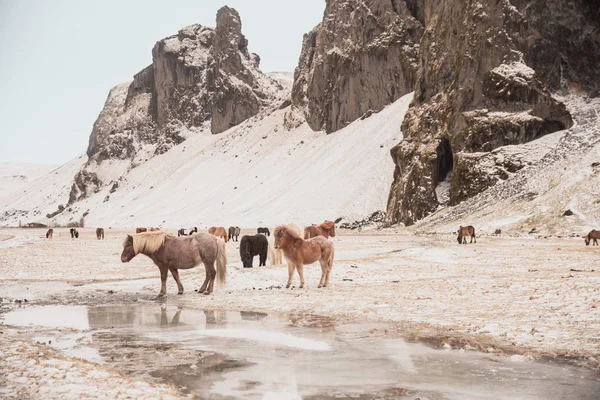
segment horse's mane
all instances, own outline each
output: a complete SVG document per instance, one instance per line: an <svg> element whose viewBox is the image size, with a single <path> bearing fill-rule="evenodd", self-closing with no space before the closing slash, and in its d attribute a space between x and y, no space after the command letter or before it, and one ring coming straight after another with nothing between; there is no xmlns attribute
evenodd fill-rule
<svg viewBox="0 0 600 400"><path fill-rule="evenodd" d="M330 230L335 226L335 224L334 222L329 220L325 220L324 222L320 224L321 227L329 231Z"/></svg>
<svg viewBox="0 0 600 400"><path fill-rule="evenodd" d="M288 233L292 238L297 239L303 239L303 235L301 232L300 228L294 224L289 224L285 225L277 226L274 231L274 236L277 236L278 232L284 231Z"/></svg>
<svg viewBox="0 0 600 400"><path fill-rule="evenodd" d="M165 232L157 231L147 232L131 235L133 239L133 249L136 255L143 252L148 253L154 253L163 245L167 235ZM127 237L122 245L125 247L128 240Z"/></svg>

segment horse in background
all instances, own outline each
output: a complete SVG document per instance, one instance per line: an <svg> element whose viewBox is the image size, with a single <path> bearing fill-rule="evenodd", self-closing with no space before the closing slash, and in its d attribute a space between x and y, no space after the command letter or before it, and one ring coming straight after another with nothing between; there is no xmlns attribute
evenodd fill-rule
<svg viewBox="0 0 600 400"><path fill-rule="evenodd" d="M182 236L186 236L185 230L186 229L183 228L179 229L177 235L178 237Z"/></svg>
<svg viewBox="0 0 600 400"><path fill-rule="evenodd" d="M295 270L297 271L300 279L300 289L304 286L303 266L319 261L322 269L322 273L318 288L325 287L329 285L334 256L334 246L331 241L322 236L318 236L307 240L303 239L302 235L299 229L290 225L283 225L275 227L274 236L275 240L274 247L281 250L288 263L288 272L289 276L286 288L290 288Z"/></svg>
<svg viewBox="0 0 600 400"><path fill-rule="evenodd" d="M225 242L228 242L228 237L227 232L224 227L216 227L212 226L214 227L209 228L208 233L217 237L221 237Z"/></svg>
<svg viewBox="0 0 600 400"><path fill-rule="evenodd" d="M460 226L458 232L457 230L458 235L457 239L459 244L466 244L466 238L470 236L471 239L469 243L473 243L474 240L476 244L475 228L472 226L465 226L467 227Z"/></svg>
<svg viewBox="0 0 600 400"><path fill-rule="evenodd" d="M318 225L309 226L304 228L304 239L308 239L319 236L322 236L326 238L335 237L335 223L329 220L325 220L324 222Z"/></svg>
<svg viewBox="0 0 600 400"><path fill-rule="evenodd" d="M588 246L592 240L593 242L592 246L593 245L598 245L598 239L600 239L600 231L595 230L591 230L584 238L586 246Z"/></svg>
<svg viewBox="0 0 600 400"><path fill-rule="evenodd" d="M104 229L102 228L97 228L96 231L96 235L98 240L104 240Z"/></svg>
<svg viewBox="0 0 600 400"><path fill-rule="evenodd" d="M48 239L52 239L53 233L53 229L52 228L48 229L48 230L46 234L46 238Z"/></svg>
<svg viewBox="0 0 600 400"><path fill-rule="evenodd" d="M78 238L79 236L79 232L74 228L70 228L70 234L72 239Z"/></svg>
<svg viewBox="0 0 600 400"><path fill-rule="evenodd" d="M139 227L137 228L136 229L136 233L140 233L147 232L147 228L143 227Z"/></svg>
<svg viewBox="0 0 600 400"><path fill-rule="evenodd" d="M198 233L198 228L196 227L192 227L194 228L189 228L188 233L189 231L188 236L190 236L195 233Z"/></svg>
<svg viewBox="0 0 600 400"><path fill-rule="evenodd" d="M120 260L125 263L130 261L138 254L143 254L149 257L158 266L161 277L161 289L157 297L163 297L166 293L166 281L169 270L178 286L178 294L183 294L184 289L179 277L178 269L190 269L204 263L206 274L205 280L198 292L208 295L213 292L215 277L218 285L226 284L226 274L227 260L225 242L216 237L205 233L178 238L159 231L131 235L127 235L123 243L123 251Z"/></svg>
<svg viewBox="0 0 600 400"><path fill-rule="evenodd" d="M232 226L228 228L228 240L231 241L234 239L236 239L233 241L239 241L238 238L241 232L241 230L239 227L235 226L236 227Z"/></svg>
<svg viewBox="0 0 600 400"><path fill-rule="evenodd" d="M149 232L160 231L160 228L154 227L152 227L148 229Z"/></svg>
<svg viewBox="0 0 600 400"><path fill-rule="evenodd" d="M260 234L265 234L266 236L270 236L270 232L268 228L266 227L260 227L257 229L257 233Z"/></svg>
<svg viewBox="0 0 600 400"><path fill-rule="evenodd" d="M261 234L257 234L252 236L248 235L244 235L241 240L239 249L240 253L240 257L244 268L252 268L253 259L257 254L259 257L259 266L266 266L266 262L268 253L269 245L266 236Z"/></svg>

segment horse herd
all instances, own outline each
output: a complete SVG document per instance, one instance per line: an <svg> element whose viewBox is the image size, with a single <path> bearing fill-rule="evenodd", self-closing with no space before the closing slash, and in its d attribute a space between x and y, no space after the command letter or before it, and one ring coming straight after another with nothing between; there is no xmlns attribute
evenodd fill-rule
<svg viewBox="0 0 600 400"><path fill-rule="evenodd" d="M166 281L169 270L178 286L178 294L184 294L178 270L194 268L202 263L205 267L205 281L197 292L207 294L213 293L215 279L219 285L225 284L227 272L227 257L225 243L232 240L237 242L241 231L240 227L232 226L227 232L224 227L210 227L207 233L199 233L196 227L190 228L187 235L184 229L179 229L177 238L157 228L136 228L136 235L127 235L123 243L122 262L129 262L138 254L145 254L158 266L161 277L161 289L158 296L164 296L166 292ZM272 265L280 265L284 256L288 264L288 277L286 288L291 286L295 271L299 275L301 289L305 283L303 272L304 265L312 264L318 261L321 266L321 278L317 288L329 286L335 251L334 245L328 237L335 237L335 223L326 219L322 224L305 227L303 234L298 227L292 224L278 226L273 230L274 243L272 247L267 238L271 233L267 227L258 227L256 235L245 235L241 237L239 253L244 268L251 268L255 256L259 255L259 266L265 266L267 258ZM475 227L471 226L459 226L457 240L459 244L466 244L468 236L471 243L476 243ZM597 245L600 238L600 231L592 230L584 238L586 245ZM96 228L97 239L104 239L104 228ZM70 228L70 234L73 239L80 237L76 228ZM52 238L53 232L52 228L47 231L46 238Z"/></svg>

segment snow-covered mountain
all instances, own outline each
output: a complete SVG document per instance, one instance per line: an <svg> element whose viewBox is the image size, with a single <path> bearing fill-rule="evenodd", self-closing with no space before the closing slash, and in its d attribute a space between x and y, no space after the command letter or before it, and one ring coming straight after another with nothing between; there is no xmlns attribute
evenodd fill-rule
<svg viewBox="0 0 600 400"><path fill-rule="evenodd" d="M25 186L29 183L46 174L57 167L56 165L33 164L29 163L0 163L0 199L1 199L9 194L13 193Z"/></svg>

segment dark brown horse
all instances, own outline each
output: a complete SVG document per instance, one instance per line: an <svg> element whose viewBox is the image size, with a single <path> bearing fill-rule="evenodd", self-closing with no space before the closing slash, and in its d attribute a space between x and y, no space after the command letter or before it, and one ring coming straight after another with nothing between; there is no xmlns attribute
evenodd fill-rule
<svg viewBox="0 0 600 400"><path fill-rule="evenodd" d="M600 239L600 231L594 230L592 230L584 237L586 246L590 244L591 241L593 241L593 244L591 245L598 245L598 239Z"/></svg>
<svg viewBox="0 0 600 400"><path fill-rule="evenodd" d="M78 238L79 236L79 232L74 228L70 228L70 234L72 239Z"/></svg>
<svg viewBox="0 0 600 400"><path fill-rule="evenodd" d="M139 227L137 228L136 229L136 233L140 233L147 232L147 228L143 227Z"/></svg>
<svg viewBox="0 0 600 400"><path fill-rule="evenodd" d="M209 227L208 233L217 237L221 237L226 243L228 241L228 237L227 232L224 227L211 227L210 229Z"/></svg>
<svg viewBox="0 0 600 400"><path fill-rule="evenodd" d="M283 225L275 228L274 233L275 242L274 247L281 250L288 263L288 272L289 276L286 288L290 288L295 270L297 271L300 279L300 289L304 286L303 266L319 261L322 269L322 275L318 286L319 288L328 286L334 258L334 246L332 242L321 236L305 240L302 237L300 230L293 226L289 225Z"/></svg>
<svg viewBox="0 0 600 400"><path fill-rule="evenodd" d="M97 228L96 231L96 235L98 240L103 240L104 238L104 229L102 228Z"/></svg>
<svg viewBox="0 0 600 400"><path fill-rule="evenodd" d="M257 229L257 233L261 234L265 234L266 236L270 236L270 232L268 228L266 227L260 227Z"/></svg>
<svg viewBox="0 0 600 400"><path fill-rule="evenodd" d="M268 254L268 250L269 246L267 238L261 234L257 234L252 236L248 235L243 236L240 243L240 256L244 268L252 268L253 257L257 255L259 256L259 266L266 266L266 262Z"/></svg>
<svg viewBox="0 0 600 400"><path fill-rule="evenodd" d="M459 244L466 244L466 238L470 236L471 239L469 243L473 243L474 240L476 244L475 228L472 226L468 226L466 227L460 226L458 232L457 230L458 235L457 239Z"/></svg>
<svg viewBox="0 0 600 400"><path fill-rule="evenodd" d="M215 277L218 284L225 284L227 263L225 243L215 236L203 233L180 238L158 231L131 235L127 235L123 243L123 251L121 257L122 262L128 262L140 253L149 257L159 267L161 278L161 289L158 295L160 297L166 295L166 282L168 271L170 271L178 286L178 294L183 294L184 289L179 278L178 269L191 269L203 262L206 272L205 280L198 292L208 294L212 293Z"/></svg>
<svg viewBox="0 0 600 400"><path fill-rule="evenodd" d="M319 225L315 225L304 228L304 239L307 239L319 236L322 236L326 238L335 237L335 223L332 221L326 220Z"/></svg>
<svg viewBox="0 0 600 400"><path fill-rule="evenodd" d="M53 229L51 228L47 231L46 236L46 238L51 239L52 239L53 233Z"/></svg>
<svg viewBox="0 0 600 400"><path fill-rule="evenodd" d="M234 239L237 241L240 234L241 230L239 227L235 226L236 227L231 226L228 230L228 240L231 241Z"/></svg>

